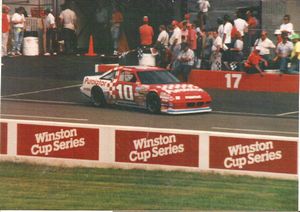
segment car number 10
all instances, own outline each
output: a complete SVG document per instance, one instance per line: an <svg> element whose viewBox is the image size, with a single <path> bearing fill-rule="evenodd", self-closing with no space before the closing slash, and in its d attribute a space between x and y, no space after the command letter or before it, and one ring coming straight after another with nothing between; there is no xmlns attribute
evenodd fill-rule
<svg viewBox="0 0 300 212"><path fill-rule="evenodd" d="M117 91L118 89L119 98L122 99L133 101L134 100L133 93L133 89L131 85L124 85L120 84L116 86Z"/></svg>
<svg viewBox="0 0 300 212"><path fill-rule="evenodd" d="M242 74L227 74L225 75L226 81L226 88L237 88L235 89L239 88L241 77L242 79Z"/></svg>

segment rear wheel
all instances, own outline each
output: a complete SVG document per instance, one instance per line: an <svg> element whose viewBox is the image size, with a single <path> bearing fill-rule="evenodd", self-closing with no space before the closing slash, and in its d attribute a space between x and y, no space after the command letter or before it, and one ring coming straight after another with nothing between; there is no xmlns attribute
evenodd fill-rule
<svg viewBox="0 0 300 212"><path fill-rule="evenodd" d="M94 105L94 106L99 107L104 107L106 104L106 102L103 91L102 90L100 87L94 87L91 92L91 98Z"/></svg>
<svg viewBox="0 0 300 212"><path fill-rule="evenodd" d="M147 110L151 113L160 113L161 109L161 103L160 98L156 93L152 92L147 95L147 101L146 99L147 106Z"/></svg>

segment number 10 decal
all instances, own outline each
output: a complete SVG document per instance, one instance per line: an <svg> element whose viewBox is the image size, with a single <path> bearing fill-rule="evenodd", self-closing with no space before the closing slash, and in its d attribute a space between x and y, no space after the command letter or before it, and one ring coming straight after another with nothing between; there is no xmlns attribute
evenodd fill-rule
<svg viewBox="0 0 300 212"><path fill-rule="evenodd" d="M239 87L240 81L242 77L242 74L227 74L225 75L226 81L226 88L234 88L238 89ZM235 82L234 80L235 78Z"/></svg>
<svg viewBox="0 0 300 212"><path fill-rule="evenodd" d="M124 85L120 84L116 86L116 88L118 91L118 92L120 99L123 99L132 101L134 100L133 93L133 89L132 85Z"/></svg>

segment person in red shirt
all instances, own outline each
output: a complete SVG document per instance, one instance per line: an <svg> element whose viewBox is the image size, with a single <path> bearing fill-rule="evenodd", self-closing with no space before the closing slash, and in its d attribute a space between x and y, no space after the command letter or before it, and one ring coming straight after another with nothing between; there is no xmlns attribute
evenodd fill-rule
<svg viewBox="0 0 300 212"><path fill-rule="evenodd" d="M197 48L197 33L195 27L195 25L193 24L188 24L187 26L188 28L188 32L189 30L187 41L190 49L191 49L195 52Z"/></svg>
<svg viewBox="0 0 300 212"><path fill-rule="evenodd" d="M249 39L251 46L253 46L255 41L257 37L256 36L258 28L259 22L258 24L258 20L254 17L252 12L251 11L247 11L246 13L247 17L248 29L248 33Z"/></svg>
<svg viewBox="0 0 300 212"><path fill-rule="evenodd" d="M139 28L140 38L140 44L141 46L150 47L152 45L154 33L153 28L148 24L149 22L149 18L146 16L144 16L143 21L144 24Z"/></svg>
<svg viewBox="0 0 300 212"><path fill-rule="evenodd" d="M10 8L7 6L3 4L2 7L2 51L1 56L7 56L7 47L9 34L10 28L10 17L8 13L9 13Z"/></svg>
<svg viewBox="0 0 300 212"><path fill-rule="evenodd" d="M265 66L268 66L268 62L260 56L259 51L260 53L260 49L261 50L259 46L256 46L252 53L249 56L247 60L244 65L246 73L250 74L255 73L261 73L259 74L263 75L263 71L260 65L261 62L263 62Z"/></svg>

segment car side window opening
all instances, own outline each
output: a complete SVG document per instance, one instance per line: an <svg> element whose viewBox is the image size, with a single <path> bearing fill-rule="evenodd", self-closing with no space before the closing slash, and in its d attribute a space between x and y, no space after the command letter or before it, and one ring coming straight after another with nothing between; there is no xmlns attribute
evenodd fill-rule
<svg viewBox="0 0 300 212"><path fill-rule="evenodd" d="M101 77L101 79L106 80L111 80L115 79L116 75L116 72L118 71L115 70Z"/></svg>
<svg viewBox="0 0 300 212"><path fill-rule="evenodd" d="M124 72L121 72L119 79L119 81L126 82L134 83L138 80L137 79L134 73L126 71L122 71Z"/></svg>

